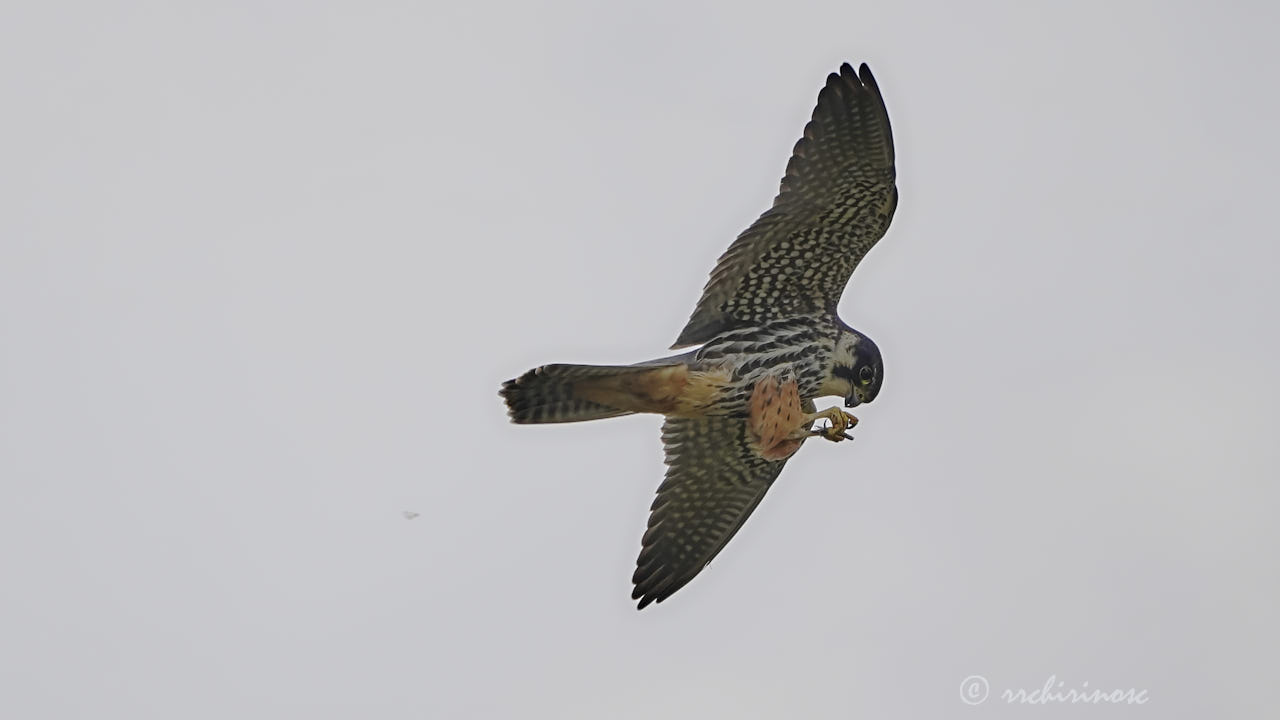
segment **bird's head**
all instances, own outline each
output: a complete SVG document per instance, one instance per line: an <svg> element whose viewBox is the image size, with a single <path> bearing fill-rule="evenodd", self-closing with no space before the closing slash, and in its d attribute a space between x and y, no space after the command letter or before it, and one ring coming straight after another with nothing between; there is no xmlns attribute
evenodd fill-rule
<svg viewBox="0 0 1280 720"><path fill-rule="evenodd" d="M864 403L871 402L878 395L883 379L883 364L879 349L871 339L855 330L850 329L846 332L841 334L836 347L833 375L845 381L848 387L845 397L845 406L851 408Z"/></svg>

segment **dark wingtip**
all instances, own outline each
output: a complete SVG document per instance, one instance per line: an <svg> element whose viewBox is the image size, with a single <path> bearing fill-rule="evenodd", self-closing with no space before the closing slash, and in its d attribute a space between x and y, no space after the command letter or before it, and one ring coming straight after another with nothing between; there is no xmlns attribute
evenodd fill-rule
<svg viewBox="0 0 1280 720"><path fill-rule="evenodd" d="M878 93L878 86L874 77L869 67L866 63L860 64L859 72L859 76L863 84L877 91Z"/></svg>
<svg viewBox="0 0 1280 720"><path fill-rule="evenodd" d="M867 64L862 62L856 71L850 63L844 62L840 66L838 73L832 73L828 78L828 85L842 85L846 88L856 91L860 90L864 87L876 88L875 80Z"/></svg>
<svg viewBox="0 0 1280 720"><path fill-rule="evenodd" d="M633 580L634 586L631 595L631 600L638 600L637 610L642 610L654 601L655 596L649 593L647 589L643 589L640 582L636 582L633 575Z"/></svg>

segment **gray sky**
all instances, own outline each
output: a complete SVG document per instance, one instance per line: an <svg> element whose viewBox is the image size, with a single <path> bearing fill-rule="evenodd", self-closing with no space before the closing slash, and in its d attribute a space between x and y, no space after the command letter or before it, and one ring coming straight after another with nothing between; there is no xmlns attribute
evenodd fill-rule
<svg viewBox="0 0 1280 720"><path fill-rule="evenodd" d="M289 3L12 3L0 10L0 196L0 678L0 715L17 718L1192 717L1261 715L1280 667L1277 394L1276 172L1275 11L1263 4L1091 3L869 3L606 5ZM670 602L636 613L628 584L662 461L656 417L534 429L506 424L499 382L544 362L629 362L661 355L687 319L714 259L768 204L825 76L843 61L871 63L886 97L897 141L901 203L889 234L861 266L839 308L884 350L887 382L849 444L809 443L725 553ZM1042 687L1051 674L1069 687L1146 689L1146 707L1008 706L1001 690ZM972 674L988 678L992 698L974 710L960 701L960 682Z"/></svg>

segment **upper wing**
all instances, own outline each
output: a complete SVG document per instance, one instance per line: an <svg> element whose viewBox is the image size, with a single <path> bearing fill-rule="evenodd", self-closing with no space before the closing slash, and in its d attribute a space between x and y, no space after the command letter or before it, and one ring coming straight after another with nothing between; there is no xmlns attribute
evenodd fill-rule
<svg viewBox="0 0 1280 720"><path fill-rule="evenodd" d="M864 63L857 73L847 63L829 77L802 138L797 142L772 208L741 234L719 259L692 316L673 348L703 343L725 330L776 318L826 311L832 313L855 266L887 230L897 203L892 133L885 105L870 70Z"/></svg>
<svg viewBox="0 0 1280 720"><path fill-rule="evenodd" d="M664 600L694 578L742 526L787 462L762 460L748 445L747 424L743 418L712 416L695 419L667 418L662 433L668 471L655 499L633 578L635 586L632 597L639 600L638 608Z"/></svg>

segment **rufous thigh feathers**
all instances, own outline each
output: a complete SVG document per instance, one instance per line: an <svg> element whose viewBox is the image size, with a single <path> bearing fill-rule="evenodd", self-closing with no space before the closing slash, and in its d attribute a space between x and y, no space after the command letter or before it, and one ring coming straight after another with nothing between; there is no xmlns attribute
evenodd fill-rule
<svg viewBox="0 0 1280 720"><path fill-rule="evenodd" d="M748 430L757 447L760 456L768 460L782 460L797 452L804 439L790 439L794 432L805 420L796 380L792 378L780 381L777 377L771 375L757 382L751 395L748 418Z"/></svg>

